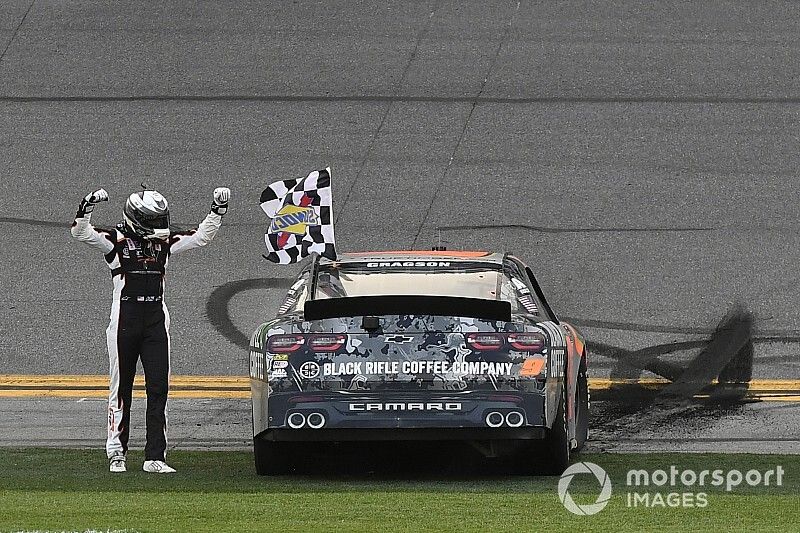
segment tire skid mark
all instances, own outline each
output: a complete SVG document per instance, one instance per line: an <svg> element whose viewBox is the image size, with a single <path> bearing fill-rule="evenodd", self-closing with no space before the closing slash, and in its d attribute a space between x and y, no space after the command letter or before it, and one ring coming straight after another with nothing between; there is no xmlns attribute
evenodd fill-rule
<svg viewBox="0 0 800 533"><path fill-rule="evenodd" d="M229 305L232 298L242 292L252 290L275 289L288 289L292 281L286 278L256 278L229 282L215 289L209 297L206 303L206 315L213 328L233 344L245 350L249 348L250 336L238 329L231 318Z"/></svg>

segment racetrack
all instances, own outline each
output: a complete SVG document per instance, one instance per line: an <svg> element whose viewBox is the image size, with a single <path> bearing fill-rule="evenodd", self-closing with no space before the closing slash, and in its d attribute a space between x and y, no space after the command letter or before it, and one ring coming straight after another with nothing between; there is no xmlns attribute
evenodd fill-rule
<svg viewBox="0 0 800 533"><path fill-rule="evenodd" d="M173 338L173 372L178 375L245 375L248 364L241 340L273 310L295 268L275 267L261 258L266 218L257 206L260 191L270 182L331 165L339 251L429 247L440 240L452 249L510 250L533 266L556 311L578 323L594 343L593 377L654 375L642 371L656 356L684 368L699 358L723 317L739 302L741 313L752 313L752 378L790 381L800 378L797 288L800 132L800 15L792 2L635 3L433 2L294 2L269 6L260 2L136 4L10 0L0 6L0 249L3 267L0 273L0 374L103 374L107 367L104 333L110 306L110 276L100 255L70 239L68 227L81 196L103 185L112 201L97 208L94 223L110 225L118 220L124 198L144 181L169 197L175 222L188 227L203 218L216 185L233 188L232 208L217 239L209 248L174 258L168 282ZM738 400L724 409L692 401L670 419L683 439L731 451L749 449L740 436L785 453L799 448L780 439L800 435L798 403L745 404ZM604 446L627 427L637 450L672 448L648 427L618 425L644 404L624 395L599 401L596 422ZM9 420L14 409L35 413L63 407L64 400L0 400L0 419ZM658 412L649 425L668 427ZM249 414L244 403L238 410L246 426Z"/></svg>

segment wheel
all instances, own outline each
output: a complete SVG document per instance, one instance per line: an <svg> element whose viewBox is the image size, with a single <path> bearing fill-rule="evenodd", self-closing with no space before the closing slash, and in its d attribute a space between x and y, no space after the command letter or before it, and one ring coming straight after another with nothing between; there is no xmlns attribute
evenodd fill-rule
<svg viewBox="0 0 800 533"><path fill-rule="evenodd" d="M546 432L546 436L542 443L542 455L540 463L542 473L546 475L561 475L569 464L570 456L570 443L568 437L565 411L566 413L566 390L562 385L557 412L551 428Z"/></svg>
<svg viewBox="0 0 800 533"><path fill-rule="evenodd" d="M570 457L570 448L566 425L565 408L566 394L563 386L560 393L558 409L551 429L546 430L546 436L543 440L525 442L514 456L513 469L514 473L520 475L561 475L568 465Z"/></svg>
<svg viewBox="0 0 800 533"><path fill-rule="evenodd" d="M576 439L577 443L576 452L581 450L588 439L590 409L588 383L586 371L582 366L577 379L577 387L576 410L575 414L576 418Z"/></svg>
<svg viewBox="0 0 800 533"><path fill-rule="evenodd" d="M255 466L257 475L275 475L288 474L293 470L293 466L290 460L289 450L285 443L264 440L255 436L253 441L254 447Z"/></svg>

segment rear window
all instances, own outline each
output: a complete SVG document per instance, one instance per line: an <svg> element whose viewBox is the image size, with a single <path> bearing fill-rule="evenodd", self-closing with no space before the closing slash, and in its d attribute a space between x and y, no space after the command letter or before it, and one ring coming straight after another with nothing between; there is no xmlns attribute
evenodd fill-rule
<svg viewBox="0 0 800 533"><path fill-rule="evenodd" d="M542 316L542 305L516 271L501 267L493 268L484 263L463 263L449 264L445 267L420 264L412 268L390 267L370 268L374 263L349 264L341 266L324 266L319 268L313 299L322 299L359 296L396 295L400 296L413 295L447 296L499 300L510 302L513 312ZM305 296L297 300L300 306L305 300Z"/></svg>
<svg viewBox="0 0 800 533"><path fill-rule="evenodd" d="M334 298L352 296L396 295L423 295L465 297L487 299L497 299L503 274L499 271L488 269L478 269L434 271L420 269L404 271L375 271L329 267L318 271L315 299Z"/></svg>

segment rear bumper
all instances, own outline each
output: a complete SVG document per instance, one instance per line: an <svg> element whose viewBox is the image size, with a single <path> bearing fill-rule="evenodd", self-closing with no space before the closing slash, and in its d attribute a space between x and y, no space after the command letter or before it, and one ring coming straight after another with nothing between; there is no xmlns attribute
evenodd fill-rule
<svg viewBox="0 0 800 533"><path fill-rule="evenodd" d="M307 392L285 392L269 394L263 389L253 396L254 418L254 436L260 435L269 440L450 440L477 439L535 439L543 437L545 426L545 391L528 392L475 390L452 392L441 391L361 393L321 391Z"/></svg>
<svg viewBox="0 0 800 533"><path fill-rule="evenodd" d="M400 430L393 428L329 429L312 430L308 429L269 429L255 436L266 441L310 442L344 442L367 441L460 441L531 440L544 439L547 430L542 427L500 428L465 428L408 428Z"/></svg>

